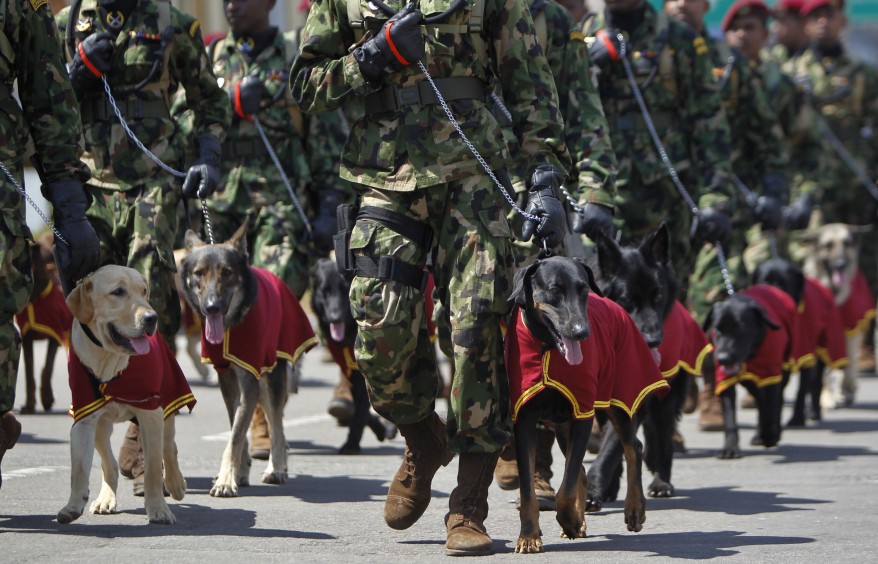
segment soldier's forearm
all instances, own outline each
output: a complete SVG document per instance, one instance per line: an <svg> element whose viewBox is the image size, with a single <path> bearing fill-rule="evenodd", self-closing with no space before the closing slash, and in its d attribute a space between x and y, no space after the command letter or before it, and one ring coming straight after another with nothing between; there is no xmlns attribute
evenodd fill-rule
<svg viewBox="0 0 878 564"><path fill-rule="evenodd" d="M365 79L353 55L349 55L333 60L308 58L304 55L299 58L291 69L290 80L291 92L299 107L305 113L317 113L337 110L345 104L351 96L363 96L375 90Z"/></svg>

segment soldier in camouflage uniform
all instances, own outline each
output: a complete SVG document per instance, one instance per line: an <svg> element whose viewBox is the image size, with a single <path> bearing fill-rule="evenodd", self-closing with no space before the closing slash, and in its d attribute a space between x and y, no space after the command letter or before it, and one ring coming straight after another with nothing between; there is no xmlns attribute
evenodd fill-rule
<svg viewBox="0 0 878 564"><path fill-rule="evenodd" d="M804 0L780 0L775 6L773 14L772 30L776 43L769 48L768 57L781 64L799 55L807 48L808 40L804 30L804 23L800 13Z"/></svg>
<svg viewBox="0 0 878 564"><path fill-rule="evenodd" d="M25 221L24 202L13 181L23 184L23 163L28 137L32 138L36 152L33 161L41 177L43 194L53 205L54 227L67 243L56 240L56 259L66 289L98 266L100 256L97 236L85 217L88 202L82 184L89 177L89 171L81 162L81 125L75 102L75 96L68 80L55 34L51 11L45 1L0 0L0 160L5 170L0 171L2 218L0 222L0 368L0 463L8 449L13 448L22 429L13 414L21 339L13 323L14 317L28 303L33 284L28 240L32 237ZM12 96L12 85L16 80L21 107Z"/></svg>
<svg viewBox="0 0 878 564"><path fill-rule="evenodd" d="M359 328L356 346L357 362L368 383L375 410L396 423L407 444L404 462L392 481L385 506L385 521L394 529L410 527L428 507L432 475L460 452L458 483L448 501L446 553L468 555L491 553L492 542L483 525L488 511L487 494L500 448L509 440L510 426L500 323L507 310L512 277L511 232L504 214L504 198L451 125L416 62L422 60L461 127L493 170L506 177L502 170L510 156L497 122L485 104L492 81L498 80L521 146L517 158L529 162L530 211L540 219L525 226L552 247L561 242L567 221L557 190L569 166L553 79L534 34L533 20L524 2L488 0L452 10L446 0L422 0L419 8L391 1L392 16L366 0L326 0L312 5L303 35L302 54L291 70L291 86L301 108L307 112L333 110L344 104L355 119L342 161L341 176L359 184L363 201L348 244L355 271L351 292L352 309ZM423 268L430 254L435 281L451 324L454 370L447 427L441 423L434 409L437 375L435 355L427 334L422 291Z"/></svg>
<svg viewBox="0 0 878 564"><path fill-rule="evenodd" d="M608 0L604 12L589 15L583 22L582 30L598 75L599 90L618 161L617 204L624 243L636 242L666 221L672 233L672 261L676 274L684 284L692 267L691 242L692 214L672 180L654 145L634 96L620 57L620 46L615 36L619 31L624 35L629 59L634 75L671 162L698 206L703 210L695 229L699 240L713 240L727 236L736 198L729 183L729 131L704 41L683 25L656 11L643 0Z"/></svg>
<svg viewBox="0 0 878 564"><path fill-rule="evenodd" d="M150 302L159 314L159 330L172 347L180 322L180 306L174 278L173 242L177 226L176 209L181 196L206 198L217 188L219 177L220 145L230 120L229 100L212 75L197 20L172 7L169 0L81 0L76 21L70 22L70 10L63 10L56 18L62 37L68 37L68 25L76 44L71 63L71 77L79 102L85 136L85 161L94 173L86 188L94 201L88 216L101 238L103 264L123 264L141 272L149 280ZM179 88L184 87L193 103L199 154L190 167L181 191L180 181L154 163L129 139L109 105L99 75L105 75L121 111L137 139L165 163L178 170L183 166L185 138L170 115L171 96Z"/></svg>

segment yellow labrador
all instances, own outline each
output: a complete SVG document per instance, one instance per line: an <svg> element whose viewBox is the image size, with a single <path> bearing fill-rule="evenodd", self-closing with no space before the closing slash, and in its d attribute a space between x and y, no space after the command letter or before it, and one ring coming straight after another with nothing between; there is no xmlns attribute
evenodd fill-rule
<svg viewBox="0 0 878 564"><path fill-rule="evenodd" d="M68 365L73 401L71 412L75 420L71 430L71 492L68 504L57 514L58 523L69 523L81 516L89 496L89 476L94 450L98 450L102 463L102 489L90 508L94 514L116 513L116 492L119 473L117 461L111 450L110 438L113 424L127 421L136 417L140 425L145 466L144 487L146 512L150 523L171 524L176 520L163 496L163 466L165 488L175 500L183 499L187 485L178 465L175 438L175 413L184 406L192 406L195 400L170 350L156 330L158 317L147 301L147 283L143 276L133 269L112 265L103 267L87 277L68 295L67 304L75 318L71 335L71 353Z"/></svg>

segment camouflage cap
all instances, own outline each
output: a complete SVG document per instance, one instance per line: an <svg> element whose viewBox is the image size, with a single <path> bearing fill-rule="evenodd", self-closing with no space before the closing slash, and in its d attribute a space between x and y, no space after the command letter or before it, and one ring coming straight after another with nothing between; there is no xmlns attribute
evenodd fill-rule
<svg viewBox="0 0 878 564"><path fill-rule="evenodd" d="M725 32L728 30L735 18L749 16L759 16L764 22L769 17L771 12L766 4L761 0L738 0L730 6L721 23L721 29Z"/></svg>
<svg viewBox="0 0 878 564"><path fill-rule="evenodd" d="M836 10L844 10L844 0L806 0L800 10L800 14L802 17L806 17L815 11L820 8L827 7Z"/></svg>

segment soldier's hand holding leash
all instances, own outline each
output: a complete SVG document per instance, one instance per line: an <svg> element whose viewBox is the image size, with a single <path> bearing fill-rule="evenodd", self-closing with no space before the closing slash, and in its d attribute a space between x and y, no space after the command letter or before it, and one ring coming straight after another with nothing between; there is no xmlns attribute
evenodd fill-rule
<svg viewBox="0 0 878 564"><path fill-rule="evenodd" d="M220 178L221 145L217 139L210 135L199 135L197 140L199 155L187 172L182 188L184 196L191 198L196 197L204 199L213 194L218 187Z"/></svg>
<svg viewBox="0 0 878 564"><path fill-rule="evenodd" d="M808 227L810 219L814 206L814 198L809 192L800 196L789 206L783 210L783 222L788 229L804 229Z"/></svg>
<svg viewBox="0 0 878 564"><path fill-rule="evenodd" d="M266 87L263 81L251 74L244 77L241 81L236 83L233 88L229 93L232 105L236 114L242 118L249 119L261 109L262 100L266 92Z"/></svg>
<svg viewBox="0 0 878 564"><path fill-rule="evenodd" d="M783 206L789 196L789 186L786 178L779 174L769 173L762 177L763 195L757 198L753 211L755 218L760 224L763 231L771 231L777 229L783 221Z"/></svg>
<svg viewBox="0 0 878 564"><path fill-rule="evenodd" d="M391 74L410 64L417 62L425 56L425 42L420 30L423 16L413 3L409 3L387 21L375 36L353 51L354 56L364 77L371 83L379 82L386 74Z"/></svg>
<svg viewBox="0 0 878 564"><path fill-rule="evenodd" d="M84 91L97 89L100 85L100 80L103 75L109 72L112 66L112 57L114 50L114 36L109 33L102 32L90 35L79 43L68 66L68 75L75 92L79 95Z"/></svg>
<svg viewBox="0 0 878 564"><path fill-rule="evenodd" d="M563 204L556 195L564 179L563 174L551 165L539 165L532 174L529 184L529 200L525 212L537 217L539 221L529 219L525 221L522 231L522 240L527 241L535 234L538 242L550 247L558 245L563 239L567 228L566 215Z"/></svg>
<svg viewBox="0 0 878 564"><path fill-rule="evenodd" d="M53 248L65 295L71 291L76 282L95 270L100 266L100 245L96 233L84 214L90 204L80 180L66 180L43 185L42 194L53 205L53 228L59 235L62 241L55 241Z"/></svg>
<svg viewBox="0 0 878 564"><path fill-rule="evenodd" d="M588 237L593 240L597 237L599 231L611 237L613 233L613 211L610 207L594 203L587 203L575 212L573 219L572 230L576 233L584 234Z"/></svg>

